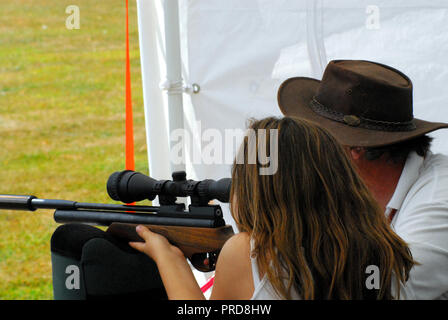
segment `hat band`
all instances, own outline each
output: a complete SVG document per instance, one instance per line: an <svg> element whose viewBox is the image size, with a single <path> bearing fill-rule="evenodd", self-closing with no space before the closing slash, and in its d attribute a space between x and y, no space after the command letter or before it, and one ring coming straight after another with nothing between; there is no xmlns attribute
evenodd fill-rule
<svg viewBox="0 0 448 320"><path fill-rule="evenodd" d="M331 109L318 102L314 96L309 105L310 108L316 113L328 119L342 123L350 126L363 128L371 130L396 132L397 131L412 131L416 129L415 124L413 120L405 122L394 122L374 120L355 115L347 115Z"/></svg>

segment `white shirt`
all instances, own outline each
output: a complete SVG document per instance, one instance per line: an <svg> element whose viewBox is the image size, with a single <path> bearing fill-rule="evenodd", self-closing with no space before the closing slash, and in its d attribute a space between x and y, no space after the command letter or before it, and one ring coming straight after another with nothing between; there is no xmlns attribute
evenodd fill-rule
<svg viewBox="0 0 448 320"><path fill-rule="evenodd" d="M415 265L410 273L410 279L406 284L403 293L405 297L413 297L417 299L448 299L448 157L440 154L428 153L425 159L412 152L407 159L395 191L386 208L386 215L389 215L392 209L396 209L397 211L391 223L393 229L409 246L414 259L422 265Z"/></svg>
<svg viewBox="0 0 448 320"><path fill-rule="evenodd" d="M253 254L253 248L254 246L252 238L250 244L251 249L250 258L251 262L253 279L254 283L254 292L250 300L280 300L285 299L277 294L275 290L271 284L268 280L267 275L260 279L259 272L256 260L256 255ZM292 293L292 300L300 300L299 296L295 290Z"/></svg>

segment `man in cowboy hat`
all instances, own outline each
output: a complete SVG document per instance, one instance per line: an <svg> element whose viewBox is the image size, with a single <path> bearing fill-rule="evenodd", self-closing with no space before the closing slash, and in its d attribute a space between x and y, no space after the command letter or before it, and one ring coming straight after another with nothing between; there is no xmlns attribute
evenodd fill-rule
<svg viewBox="0 0 448 320"><path fill-rule="evenodd" d="M303 77L297 77L286 80L280 87L278 93L278 103L284 115L307 119L327 128L347 149L360 174L381 206L395 231L409 244L414 258L420 265L414 266L404 292L407 298L426 299L448 299L448 156L433 154L428 150L432 139L425 134L439 129L448 128L448 124L423 121L413 117L412 90L412 81L401 72L388 66L368 61L346 60L338 60L329 62L321 81Z"/></svg>

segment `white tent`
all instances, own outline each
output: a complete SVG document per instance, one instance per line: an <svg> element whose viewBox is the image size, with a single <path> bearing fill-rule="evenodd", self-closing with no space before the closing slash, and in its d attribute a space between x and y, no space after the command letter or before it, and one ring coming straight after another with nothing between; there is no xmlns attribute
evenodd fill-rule
<svg viewBox="0 0 448 320"><path fill-rule="evenodd" d="M276 99L278 85L291 76L307 76L320 79L327 63L334 59L361 59L375 61L395 67L409 76L414 84L414 116L426 120L448 122L448 92L444 87L448 82L448 0L438 0L304 0L137 0L149 163L151 175L157 178L169 178L172 169L182 169L182 165L170 165L170 131L184 127L190 136L185 164L189 178L196 179L230 177L230 161L223 156L220 162L216 154L207 161L195 159L195 152L205 152L216 131L223 134L226 129L245 128L247 118L280 115ZM448 130L435 132L433 151L448 154ZM198 93L193 93L193 84L199 89ZM223 149L230 141L223 141ZM226 219L230 224L231 220L227 215Z"/></svg>
<svg viewBox="0 0 448 320"><path fill-rule="evenodd" d="M170 166L170 146L169 132L184 127L189 133L196 153L202 145L202 153L210 141L213 128L223 133L225 129L245 128L247 118L280 115L276 100L277 88L286 78L299 75L320 78L328 61L335 59L362 59L375 61L390 65L402 71L412 79L414 86L414 116L427 120L448 122L448 107L444 106L448 98L448 92L444 87L448 82L448 0L383 0L374 2L361 0L194 0L137 0L149 163L151 175L161 178L169 178L172 169L183 168L178 165ZM186 165L188 176L196 179L228 177L231 158L195 159L191 148L187 150ZM448 130L435 132L434 151L448 153ZM198 84L201 90L194 94L192 84Z"/></svg>

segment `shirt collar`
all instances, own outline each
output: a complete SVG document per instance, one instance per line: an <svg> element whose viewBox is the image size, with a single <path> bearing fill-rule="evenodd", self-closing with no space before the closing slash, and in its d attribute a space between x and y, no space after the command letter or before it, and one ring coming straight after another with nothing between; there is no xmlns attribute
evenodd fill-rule
<svg viewBox="0 0 448 320"><path fill-rule="evenodd" d="M420 169L424 162L424 158L420 156L413 150L408 156L406 162L394 193L387 206L386 211L389 211L393 209L400 210L403 203L407 194L419 177Z"/></svg>

